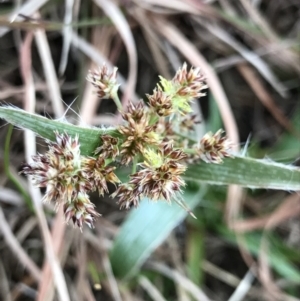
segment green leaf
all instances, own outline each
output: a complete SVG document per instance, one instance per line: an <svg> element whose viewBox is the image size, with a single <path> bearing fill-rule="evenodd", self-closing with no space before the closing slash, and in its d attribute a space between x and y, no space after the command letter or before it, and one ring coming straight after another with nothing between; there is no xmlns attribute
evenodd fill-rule
<svg viewBox="0 0 300 301"><path fill-rule="evenodd" d="M203 283L204 277L204 271L200 268L205 258L205 230L202 224L202 221L197 219L197 227L191 222L188 223L187 233L186 248L186 259L187 273L189 277L193 282L199 286ZM196 220L194 218L193 222Z"/></svg>
<svg viewBox="0 0 300 301"><path fill-rule="evenodd" d="M300 169L296 167L281 164L271 161L237 157L225 159L223 164L208 164L203 162L198 164L190 165L185 174L184 179L200 183L206 183L218 185L222 185L237 184L246 187L253 188L279 189L293 191L300 190ZM50 140L55 140L54 130L61 132L66 131L69 135L74 136L78 133L81 146L81 153L84 155L91 155L100 142L99 136L105 133L114 136L118 135L116 129L110 129L88 128L77 126L60 121L48 119L39 115L31 114L19 109L10 107L0 107L0 117L19 127L29 129L41 136Z"/></svg>
<svg viewBox="0 0 300 301"><path fill-rule="evenodd" d="M54 131L66 132L73 137L77 134L79 135L79 141L81 145L81 154L86 155L91 155L100 143L100 136L106 133L106 134L115 135L116 131L113 129L109 129L89 128L80 126L76 126L63 121L53 120L35 114L31 114L27 112L17 108L9 107L0 107L0 117L6 120L10 123L18 127L31 130L42 137L49 140L54 141L55 137Z"/></svg>
<svg viewBox="0 0 300 301"><path fill-rule="evenodd" d="M300 168L281 164L271 161L247 158L243 157L236 157L234 158L226 158L222 164L210 164L202 162L198 164L190 165L185 173L184 177L185 179L201 183L205 183L219 185L237 184L249 188L258 188L294 191L300 190Z"/></svg>
<svg viewBox="0 0 300 301"><path fill-rule="evenodd" d="M186 217L187 212L175 203L170 205L165 202L158 202L154 203L150 201L143 200L138 208L130 212L117 237L110 255L111 262L115 275L121 278L127 278L133 275L149 256L155 248L159 246L176 226ZM202 196L205 194L206 188L192 187L190 184L185 191L183 196L186 203L190 209L194 208L201 200Z"/></svg>

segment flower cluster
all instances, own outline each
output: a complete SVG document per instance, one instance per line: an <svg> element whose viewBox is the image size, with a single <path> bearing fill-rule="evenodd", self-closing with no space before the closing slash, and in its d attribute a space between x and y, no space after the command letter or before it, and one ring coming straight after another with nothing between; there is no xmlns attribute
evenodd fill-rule
<svg viewBox="0 0 300 301"><path fill-rule="evenodd" d="M123 141L122 141L120 154L122 155L122 159L121 163L127 165L133 160L133 158L139 154L143 154L148 147L158 146L160 141L159 136L155 131L155 124L151 124L151 117L149 113L141 102L136 105L130 102L128 106L127 112L122 114L123 119L126 123L125 125L119 126L118 130L123 136Z"/></svg>
<svg viewBox="0 0 300 301"><path fill-rule="evenodd" d="M77 135L74 139L65 133L61 134L55 132L56 142L48 142L49 146L49 150L43 155L39 154L33 157L33 162L28 164L24 164L22 172L26 175L31 175L34 184L38 187L46 187L45 195L43 200L47 202L54 202L56 207L63 205L66 218L66 221L72 220L81 229L84 222L92 228L94 219L99 215L95 210L95 205L89 199L88 193L97 189L101 195L108 191L107 182L117 184L119 180L113 171L116 167L106 166L104 158L100 156L97 158L80 156L80 146Z"/></svg>
<svg viewBox="0 0 300 301"><path fill-rule="evenodd" d="M97 88L97 94L100 99L113 98L116 93L117 93L119 86L117 83L117 68L114 68L112 73L109 73L108 69L105 64L103 67L98 70L94 70L94 71L89 70L89 72L86 79L93 84L93 86Z"/></svg>
<svg viewBox="0 0 300 301"><path fill-rule="evenodd" d="M164 116L164 117L176 114L186 115L188 113L192 112L190 105L191 101L195 98L201 97L205 95L202 91L207 88L204 75L201 72L200 68L192 68L187 72L187 65L184 63L183 67L179 69L172 80L168 80L160 76L160 82L155 90L154 90L152 95L147 95L148 100L151 107L159 116Z"/></svg>
<svg viewBox="0 0 300 301"><path fill-rule="evenodd" d="M191 137L194 131L195 124L199 122L196 115L192 115L190 104L193 99L204 95L203 90L207 88L204 77L199 68L191 68L188 72L186 63L177 72L172 80L167 80L161 77L160 82L152 95L146 95L148 99L148 107L142 101L135 103L130 102L124 111L117 95L118 89L116 67L111 74L105 65L98 71L90 71L87 78L97 89L97 93L100 98L112 98L116 103L123 119L123 123L111 131L101 135L98 147L88 156L83 156L80 152L79 136L71 137L66 133L55 132L56 142L48 142L49 148L48 152L33 157L33 162L24 165L22 173L31 176L36 186L46 188L44 201L53 202L58 206L63 205L66 221L71 221L81 229L84 223L92 227L95 219L99 215L95 209L95 205L89 200L89 193L97 190L102 195L109 193L108 182L119 186L111 195L114 198L118 197L120 208L128 209L133 206L137 207L142 198L147 198L154 201L163 200L169 203L174 200L182 204L180 196L185 185L183 175L187 168L186 163L193 159L201 160L210 163L221 163L223 158L230 156L230 144L221 129L216 134L208 133L197 143ZM129 176L128 182L122 184L114 172L116 165L127 165L132 164L132 172Z"/></svg>
<svg viewBox="0 0 300 301"><path fill-rule="evenodd" d="M172 199L177 196L182 191L181 189L185 184L184 180L181 178L181 174L183 174L187 167L179 162L186 158L186 156L181 150L173 149L171 142L163 142L157 150L147 150L145 153L145 161L139 164L140 170L137 172L132 174L128 183L120 185L113 195L113 197L119 196L119 201L120 207L128 209L132 206L136 207L139 203L140 199L145 197L151 200L157 201L158 200L164 200L170 203Z"/></svg>
<svg viewBox="0 0 300 301"><path fill-rule="evenodd" d="M198 154L202 160L208 163L222 163L222 159L225 157L231 157L230 151L231 145L231 144L227 138L227 137L223 135L225 131L221 130L219 130L214 134L211 132L205 134L201 140L197 149L198 150Z"/></svg>

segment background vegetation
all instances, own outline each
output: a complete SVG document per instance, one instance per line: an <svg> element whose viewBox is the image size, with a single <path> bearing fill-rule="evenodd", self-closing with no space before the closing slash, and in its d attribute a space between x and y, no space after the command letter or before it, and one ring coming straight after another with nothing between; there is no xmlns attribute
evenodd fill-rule
<svg viewBox="0 0 300 301"><path fill-rule="evenodd" d="M241 156L263 159L267 162L278 162L299 167L300 143L299 25L300 4L298 0L221 0L217 1L175 0L110 1L106 0L83 1L77 0L30 0L26 1L4 1L0 5L0 99L2 104L10 104L52 119L67 119L70 123L97 126L118 124L115 104L109 100L99 101L92 86L85 81L87 71L105 63L109 66L118 66L122 103L141 98L154 89L160 75L170 79L185 60L192 66L200 66L206 74L209 87L207 97L195 102L194 111L202 121L198 129L199 135L223 127ZM198 219L186 217L187 213L175 204L171 206L163 203L151 204L145 200L137 210L120 211L114 200L94 195L93 200L102 216L97 220L94 231L85 228L83 233L64 224L61 210L56 215L51 206L37 207L42 194L18 174L21 166L35 150L34 134L9 127L5 121L1 121L0 138L0 300L79 300L221 300L300 300L300 219L300 196L296 190L298 178L288 179L277 190L242 188L236 185L218 186L204 183L200 186L190 183L184 197ZM246 169L243 187L267 187L264 181L274 179L270 187L274 188L282 173L275 168L255 170L248 182ZM212 171L204 166L201 170L191 170L187 177L192 178L200 174L204 180L213 172L218 173L218 166L214 166ZM37 137L37 152L44 152L46 148L43 139ZM225 173L225 177L242 172L238 165Z"/></svg>

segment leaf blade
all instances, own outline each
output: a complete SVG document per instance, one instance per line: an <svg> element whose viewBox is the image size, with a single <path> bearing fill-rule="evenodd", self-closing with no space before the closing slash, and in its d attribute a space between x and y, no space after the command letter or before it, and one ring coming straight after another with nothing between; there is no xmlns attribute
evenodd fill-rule
<svg viewBox="0 0 300 301"><path fill-rule="evenodd" d="M0 107L0 117L6 120L10 123L18 127L31 130L42 137L49 140L54 141L55 137L54 131L56 130L60 132L67 132L71 136L79 135L79 141L81 145L81 153L84 155L91 155L100 143L100 136L104 133L108 133L112 134L117 132L113 129L85 128L85 127L73 125L66 122L56 120L52 120L39 115L29 113L23 110L17 108L9 107Z"/></svg>
<svg viewBox="0 0 300 301"><path fill-rule="evenodd" d="M264 160L254 159L243 157L237 157L233 158L225 158L223 164L212 164L202 163L191 165L189 166L183 177L187 180L192 180L196 182L218 185L224 185L235 184L250 188L256 188L273 189L295 191L300 190L300 168L281 164Z"/></svg>
<svg viewBox="0 0 300 301"><path fill-rule="evenodd" d="M188 213L175 203L171 206L164 202L159 202L152 204L144 200L137 209L131 211L128 216L115 240L113 248L110 254L110 258L115 275L121 278L128 278L134 275L138 269L158 245L160 245L173 229L185 218ZM193 189L189 185L183 197L188 206L192 209L197 205L206 191L205 187ZM158 217L156 219L152 217Z"/></svg>

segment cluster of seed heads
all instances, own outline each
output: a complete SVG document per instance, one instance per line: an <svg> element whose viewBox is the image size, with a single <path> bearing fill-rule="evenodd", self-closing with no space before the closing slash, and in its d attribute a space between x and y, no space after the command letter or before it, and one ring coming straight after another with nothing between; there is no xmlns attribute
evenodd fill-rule
<svg viewBox="0 0 300 301"><path fill-rule="evenodd" d="M194 98L198 98L204 95L203 90L207 88L204 77L199 68L192 68L188 71L186 63L177 72L172 80L168 80L161 77L159 83L151 95L146 95L148 99L148 106L142 101L135 103L130 102L126 109L119 109L124 122L109 135L105 134L99 137L99 146L94 151L93 156L83 156L80 151L79 136L72 137L66 133L55 132L56 142L47 141L49 149L45 154L39 154L33 157L31 163L25 164L22 171L25 175L29 175L36 186L46 188L44 200L64 207L66 222L71 221L81 229L84 223L93 228L96 219L99 215L89 197L90 192L97 191L101 195L109 193L108 182L113 184L117 187L110 197L117 198L120 208L128 209L139 204L142 198L147 198L154 201L164 200L169 203L173 200L179 200L185 183L182 177L190 160L202 160L208 163L221 163L223 158L230 156L230 144L221 129L216 134L208 133L198 142L190 139L184 133L192 133L197 122L196 116L192 114L191 103ZM99 98L110 98L120 105L118 97L117 68L111 74L105 65L97 71L90 71L86 79L96 87L96 92ZM116 165L133 165L133 172L129 176L128 182L122 184L115 173Z"/></svg>

